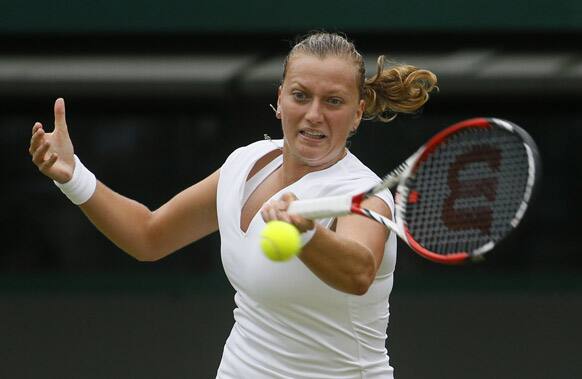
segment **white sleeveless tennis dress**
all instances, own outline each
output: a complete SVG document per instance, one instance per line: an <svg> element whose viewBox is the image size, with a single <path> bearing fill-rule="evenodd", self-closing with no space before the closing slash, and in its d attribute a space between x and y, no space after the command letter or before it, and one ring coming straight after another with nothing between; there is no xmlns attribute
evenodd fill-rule
<svg viewBox="0 0 582 379"><path fill-rule="evenodd" d="M282 144L282 140L260 141L234 151L221 168L217 196L217 206L221 245L221 256L226 274L235 291L234 326L226 342L216 378L259 379L288 378L331 379L356 378L393 379L393 373L385 346L389 309L389 295L392 289L396 255L396 236L392 232L387 242L383 260L375 280L365 295L359 296L341 292L330 287L313 274L297 257L285 262L273 262L265 257L259 248L259 235L265 224L259 212L252 219L246 233L240 229L241 210L248 197L257 186L283 162L280 155L246 183L246 178L258 159ZM300 199L305 199L344 194L354 194L367 189L381 180L352 154L348 152L344 158L327 169L310 173L273 196L277 200L284 192L292 192ZM393 211L393 198L388 190L379 195ZM333 219L319 220L322 225L329 227Z"/></svg>

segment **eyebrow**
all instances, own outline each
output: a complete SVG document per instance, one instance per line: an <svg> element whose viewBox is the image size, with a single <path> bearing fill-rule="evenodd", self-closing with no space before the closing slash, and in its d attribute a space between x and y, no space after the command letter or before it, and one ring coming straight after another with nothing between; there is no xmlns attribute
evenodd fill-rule
<svg viewBox="0 0 582 379"><path fill-rule="evenodd" d="M334 96L348 97L349 95L349 91L343 89L338 87L339 88L332 88L327 94L327 95ZM296 80L294 80L290 82L289 86L292 87L293 85L297 85L298 86L302 89L308 90L309 88L300 82Z"/></svg>

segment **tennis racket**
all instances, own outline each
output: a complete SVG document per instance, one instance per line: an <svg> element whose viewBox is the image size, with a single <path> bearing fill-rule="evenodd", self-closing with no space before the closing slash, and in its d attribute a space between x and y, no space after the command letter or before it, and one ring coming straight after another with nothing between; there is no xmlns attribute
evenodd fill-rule
<svg viewBox="0 0 582 379"><path fill-rule="evenodd" d="M338 196L295 201L290 204L288 213L314 219L356 214L371 218L393 231L417 253L428 259L439 263L454 264L472 260L479 260L520 223L529 205L533 190L540 175L540 165L538 151L534 141L523 129L508 121L494 118L474 118L457 123L439 132L403 163L383 178L382 182L365 192L352 196ZM361 206L362 201L384 190L396 187L394 221Z"/></svg>

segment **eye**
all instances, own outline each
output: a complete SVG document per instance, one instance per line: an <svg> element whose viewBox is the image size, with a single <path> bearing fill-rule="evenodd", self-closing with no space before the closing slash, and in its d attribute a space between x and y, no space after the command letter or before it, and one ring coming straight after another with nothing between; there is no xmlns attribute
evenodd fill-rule
<svg viewBox="0 0 582 379"><path fill-rule="evenodd" d="M335 106L339 106L339 105L343 104L343 99L335 97L333 97L328 99L328 103Z"/></svg>
<svg viewBox="0 0 582 379"><path fill-rule="evenodd" d="M293 97L296 101L301 102L305 101L307 98L306 94L304 92L295 90L297 91L293 91L292 94Z"/></svg>

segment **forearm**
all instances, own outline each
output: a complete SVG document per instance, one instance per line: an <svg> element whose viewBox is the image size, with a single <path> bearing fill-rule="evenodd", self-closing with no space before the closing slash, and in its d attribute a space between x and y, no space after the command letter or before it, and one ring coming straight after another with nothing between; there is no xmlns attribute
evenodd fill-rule
<svg viewBox="0 0 582 379"><path fill-rule="evenodd" d="M317 232L311 240L304 248L299 257L310 270L323 281L332 287L343 292L360 295L365 293L373 281L377 270L376 263L373 252L369 249L355 240L346 238L334 232L316 224Z"/></svg>
<svg viewBox="0 0 582 379"><path fill-rule="evenodd" d="M139 260L152 260L157 254L153 245L148 236L148 226L152 216L152 212L145 206L138 202L125 197L117 193L98 181L97 186L93 195L89 200L80 206L81 210L95 226L103 234L122 250Z"/></svg>

